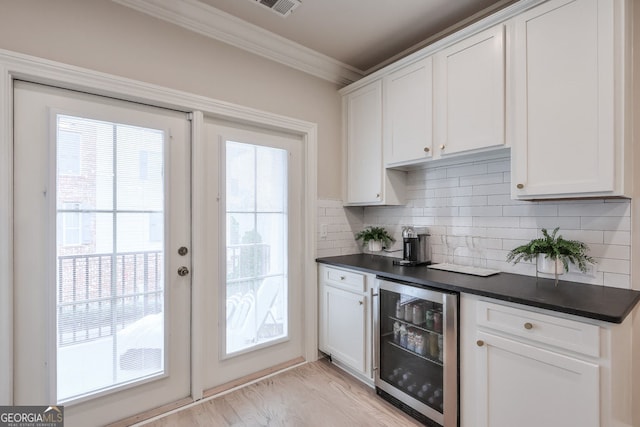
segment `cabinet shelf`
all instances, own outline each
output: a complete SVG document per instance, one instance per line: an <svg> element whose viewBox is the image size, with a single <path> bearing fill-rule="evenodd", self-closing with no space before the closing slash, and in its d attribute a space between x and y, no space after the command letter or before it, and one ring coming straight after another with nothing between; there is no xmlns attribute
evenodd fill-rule
<svg viewBox="0 0 640 427"><path fill-rule="evenodd" d="M385 342L391 346L396 348L409 354L418 358L420 358L438 366L443 367L443 363L438 360L428 357L412 351L401 346L389 339L388 338Z"/></svg>
<svg viewBox="0 0 640 427"><path fill-rule="evenodd" d="M394 316L387 316L391 319L394 320L411 327L421 330L425 332L434 333L438 335L443 335L443 333L435 330L426 328L426 327L425 323L417 324L398 318Z"/></svg>

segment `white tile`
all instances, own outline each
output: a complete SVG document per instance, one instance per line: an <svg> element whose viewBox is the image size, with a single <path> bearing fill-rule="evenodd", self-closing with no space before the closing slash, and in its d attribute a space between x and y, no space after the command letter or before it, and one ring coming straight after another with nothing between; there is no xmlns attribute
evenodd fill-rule
<svg viewBox="0 0 640 427"><path fill-rule="evenodd" d="M423 210L425 216L438 217L452 217L460 215L459 210L461 208L455 207L436 207L432 208L424 208Z"/></svg>
<svg viewBox="0 0 640 427"><path fill-rule="evenodd" d="M461 177L465 176L487 174L488 167L486 163L479 163L477 164L467 164L459 166L451 166L446 169L446 177Z"/></svg>
<svg viewBox="0 0 640 427"><path fill-rule="evenodd" d="M626 217L630 216L630 203L600 203L598 204L570 204L572 205L563 204L559 206L559 215L564 216L600 217Z"/></svg>
<svg viewBox="0 0 640 427"><path fill-rule="evenodd" d="M514 230L511 229L517 229L519 226L519 219L516 217L473 217L473 226L478 227L493 227L508 228L510 232Z"/></svg>
<svg viewBox="0 0 640 427"><path fill-rule="evenodd" d="M500 241L502 245L502 249L508 250L509 251L519 246L521 246L529 243L530 239L510 239L504 238L506 239L495 239Z"/></svg>
<svg viewBox="0 0 640 427"><path fill-rule="evenodd" d="M436 217L435 225L454 226L473 226L472 217Z"/></svg>
<svg viewBox="0 0 640 427"><path fill-rule="evenodd" d="M469 186L464 187L440 188L435 190L434 198L446 198L468 196L473 196L473 187Z"/></svg>
<svg viewBox="0 0 640 427"><path fill-rule="evenodd" d="M532 205L508 206L503 206L503 216L526 216L541 217L558 216L558 206L554 204L549 205L545 204L536 204Z"/></svg>
<svg viewBox="0 0 640 427"><path fill-rule="evenodd" d="M426 198L424 207L426 208L443 207L448 207L449 205L448 200L450 199L442 197L437 198L427 199Z"/></svg>
<svg viewBox="0 0 640 427"><path fill-rule="evenodd" d="M505 205L503 206L512 205L529 205L533 203L528 201L515 200L511 199L511 197L509 193L504 194L488 195L488 205Z"/></svg>
<svg viewBox="0 0 640 427"><path fill-rule="evenodd" d="M532 229L508 228L501 226L495 227L488 227L487 229L486 236L492 238L515 239L524 240L528 241L537 237L536 230Z"/></svg>
<svg viewBox="0 0 640 427"><path fill-rule="evenodd" d="M473 186L473 195L491 195L506 194L510 194L510 185L507 183L502 183L500 184L476 185Z"/></svg>
<svg viewBox="0 0 640 427"><path fill-rule="evenodd" d="M464 216L481 217L498 217L503 215L503 206L472 206L470 207L460 207L459 209L460 215Z"/></svg>
<svg viewBox="0 0 640 427"><path fill-rule="evenodd" d="M615 245L593 244L589 244L589 255L595 258L604 258L626 260L630 260L630 246Z"/></svg>
<svg viewBox="0 0 640 427"><path fill-rule="evenodd" d="M465 176L460 178L460 186L468 186L490 184L504 183L503 174L501 173L495 173L493 174L476 175L470 176Z"/></svg>
<svg viewBox="0 0 640 427"><path fill-rule="evenodd" d="M619 231L631 231L631 224L630 217L581 217L581 228L587 230Z"/></svg>
<svg viewBox="0 0 640 427"><path fill-rule="evenodd" d="M453 197L449 198L447 203L451 206L488 206L488 196L484 195L482 196L469 196Z"/></svg>
<svg viewBox="0 0 640 427"><path fill-rule="evenodd" d="M423 175L425 180L438 179L443 179L447 177L447 169L442 167L440 168L427 169L425 174Z"/></svg>
<svg viewBox="0 0 640 427"><path fill-rule="evenodd" d="M611 273L605 272L604 275L604 285L617 288L627 289L631 289L631 284L630 275L624 274Z"/></svg>
<svg viewBox="0 0 640 427"><path fill-rule="evenodd" d="M528 217L520 217L520 228L534 228L539 229L544 228L552 230L559 226L561 231L565 229L579 229L581 224L580 217Z"/></svg>
<svg viewBox="0 0 640 427"><path fill-rule="evenodd" d="M604 241L606 244L627 245L631 245L631 231L604 231Z"/></svg>
<svg viewBox="0 0 640 427"><path fill-rule="evenodd" d="M602 244L604 241L604 232L596 230L564 230L560 229L558 233L567 239L574 240L578 240L588 244Z"/></svg>
<svg viewBox="0 0 640 427"><path fill-rule="evenodd" d="M459 187L459 178L455 178L437 179L431 179L426 182L427 189L435 189L444 188Z"/></svg>
<svg viewBox="0 0 640 427"><path fill-rule="evenodd" d="M597 270L606 273L630 274L630 261L626 260L618 260L603 258L597 258Z"/></svg>
<svg viewBox="0 0 640 427"><path fill-rule="evenodd" d="M503 175L503 182L506 183L511 183L511 176L510 172L504 172Z"/></svg>

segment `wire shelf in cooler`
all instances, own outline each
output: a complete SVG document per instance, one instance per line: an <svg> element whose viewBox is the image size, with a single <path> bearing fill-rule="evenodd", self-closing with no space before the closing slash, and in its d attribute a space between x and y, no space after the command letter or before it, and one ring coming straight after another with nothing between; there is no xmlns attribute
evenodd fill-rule
<svg viewBox="0 0 640 427"><path fill-rule="evenodd" d="M403 347L396 343L390 340L387 340L386 343L396 348L409 354L422 359L439 366L442 367L444 363L440 361L415 352Z"/></svg>
<svg viewBox="0 0 640 427"><path fill-rule="evenodd" d="M440 335L443 335L442 331L438 331L433 329L428 329L425 324L424 322L419 324L418 324L401 319L394 316L387 316L391 319L402 323L406 325L426 332L433 333Z"/></svg>

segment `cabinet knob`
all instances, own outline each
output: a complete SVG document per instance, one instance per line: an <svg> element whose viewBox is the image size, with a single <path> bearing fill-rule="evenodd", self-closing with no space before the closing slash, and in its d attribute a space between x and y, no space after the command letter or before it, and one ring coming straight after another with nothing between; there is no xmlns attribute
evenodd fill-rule
<svg viewBox="0 0 640 427"><path fill-rule="evenodd" d="M445 149L445 145L443 144L441 144L440 147L441 150L444 150Z"/></svg>
<svg viewBox="0 0 640 427"><path fill-rule="evenodd" d="M340 276L340 280L344 280L347 278L344 276Z"/></svg>
<svg viewBox="0 0 640 427"><path fill-rule="evenodd" d="M431 150L430 149L429 147L425 147L424 150L425 153L427 153Z"/></svg>
<svg viewBox="0 0 640 427"><path fill-rule="evenodd" d="M532 323L527 322L524 324L524 328L528 330L531 330L533 327Z"/></svg>
<svg viewBox="0 0 640 427"><path fill-rule="evenodd" d="M363 301L361 299L359 302L359 305L363 305Z"/></svg>
<svg viewBox="0 0 640 427"><path fill-rule="evenodd" d="M478 340L476 344L478 345L476 346L482 347L484 345L484 341L482 340Z"/></svg>
<svg viewBox="0 0 640 427"><path fill-rule="evenodd" d="M520 183L516 185L517 189L522 189L524 188L524 184L523 184Z"/></svg>
<svg viewBox="0 0 640 427"><path fill-rule="evenodd" d="M380 197L380 193L377 193L376 196L377 199L381 198Z"/></svg>

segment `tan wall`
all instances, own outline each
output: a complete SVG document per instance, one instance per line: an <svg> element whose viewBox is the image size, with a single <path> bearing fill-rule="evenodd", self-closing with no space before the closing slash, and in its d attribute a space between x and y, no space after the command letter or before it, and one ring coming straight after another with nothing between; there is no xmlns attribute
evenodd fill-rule
<svg viewBox="0 0 640 427"><path fill-rule="evenodd" d="M336 85L247 52L213 40L106 0L0 0L0 48L168 87L312 122L318 123L318 197L323 198L341 198L341 177L339 163L341 158L340 101Z"/></svg>

